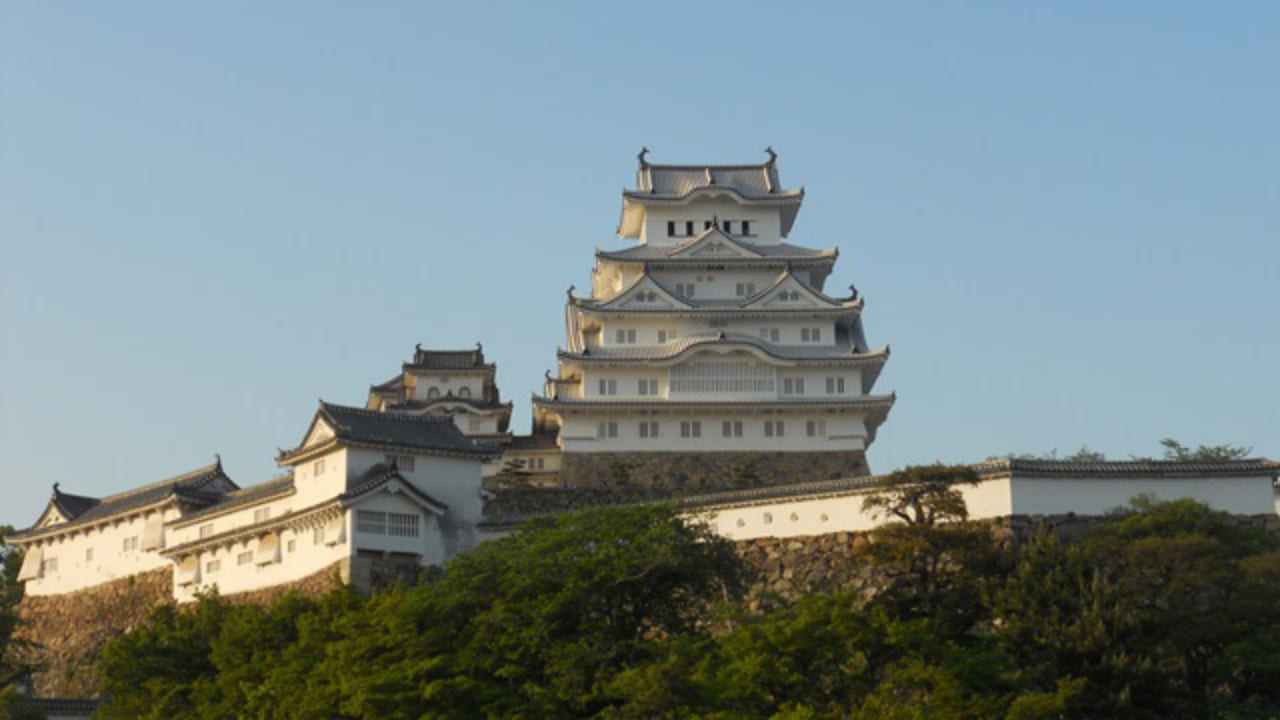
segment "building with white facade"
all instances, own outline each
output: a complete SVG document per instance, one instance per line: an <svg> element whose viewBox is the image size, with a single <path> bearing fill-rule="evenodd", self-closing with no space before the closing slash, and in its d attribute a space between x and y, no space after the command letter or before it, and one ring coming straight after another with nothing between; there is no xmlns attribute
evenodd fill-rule
<svg viewBox="0 0 1280 720"><path fill-rule="evenodd" d="M482 345L477 342L475 350L430 350L416 345L413 360L402 365L401 372L385 382L370 387L365 407L371 410L419 415L443 416L451 419L462 433L477 444L493 451L493 459L485 465L485 477L497 474L503 467L501 453L511 445L512 437L509 428L512 404L502 402L496 379L496 363L486 363Z"/></svg>
<svg viewBox="0 0 1280 720"><path fill-rule="evenodd" d="M175 597L183 602L211 588L227 595L284 584L330 568L345 580L367 587L376 573L399 567L413 572L475 545L482 512L481 468L494 454L465 437L450 417L380 412L322 402L300 444L277 457L289 474L242 490L215 464L138 489L102 498L65 494L57 485L47 508L31 528L6 537L27 552L20 574L30 595L60 594L157 569L172 569Z"/></svg>
<svg viewBox="0 0 1280 720"><path fill-rule="evenodd" d="M566 485L588 484L620 463L634 465L660 453L668 471L696 473L697 459L718 455L754 460L756 481L764 484L867 473L865 453L893 404L894 396L873 394L873 386L889 354L887 348L869 347L862 327L863 300L852 287L848 297L830 297L823 289L839 253L786 243L805 192L782 188L772 150L766 163L756 165L654 165L641 153L635 189L624 191L619 237L637 244L621 251L596 251L590 296L567 295L565 346L559 350L557 376L548 378L542 395L533 397L535 433L556 434ZM711 463L700 474L721 472L725 463Z"/></svg>

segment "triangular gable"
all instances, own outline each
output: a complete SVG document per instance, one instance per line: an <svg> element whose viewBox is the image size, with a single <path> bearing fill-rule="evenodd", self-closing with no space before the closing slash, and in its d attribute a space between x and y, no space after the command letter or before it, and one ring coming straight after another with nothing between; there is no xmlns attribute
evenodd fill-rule
<svg viewBox="0 0 1280 720"><path fill-rule="evenodd" d="M694 241L669 256L673 258L697 258L720 259L745 258L762 258L762 255L746 247L718 227L713 227L707 229Z"/></svg>
<svg viewBox="0 0 1280 720"><path fill-rule="evenodd" d="M443 516L447 511L448 506L420 490L398 473L390 472L377 482L367 484L360 488L343 496L343 505L347 507L357 506L373 497L383 493L393 494L404 499L434 515Z"/></svg>
<svg viewBox="0 0 1280 720"><path fill-rule="evenodd" d="M787 269L772 286L766 289L744 303L742 308L797 309L840 307L840 303L814 290L797 278L791 271Z"/></svg>
<svg viewBox="0 0 1280 720"><path fill-rule="evenodd" d="M321 443L333 438L336 434L334 430L327 420L317 413L302 442L299 447L304 448Z"/></svg>
<svg viewBox="0 0 1280 720"><path fill-rule="evenodd" d="M615 297L600 305L600 309L622 309L633 310L656 309L686 309L693 306L689 303L670 292L657 283L651 276L645 273L628 288Z"/></svg>
<svg viewBox="0 0 1280 720"><path fill-rule="evenodd" d="M33 526L33 528L42 528L61 523L66 522L67 518L58 510L54 502L50 500L41 516Z"/></svg>

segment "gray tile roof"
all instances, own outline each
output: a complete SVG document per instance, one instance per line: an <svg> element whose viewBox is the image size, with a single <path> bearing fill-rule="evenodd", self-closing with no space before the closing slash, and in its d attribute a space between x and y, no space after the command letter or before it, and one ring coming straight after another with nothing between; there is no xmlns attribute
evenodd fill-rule
<svg viewBox="0 0 1280 720"><path fill-rule="evenodd" d="M557 352L560 358L585 362L599 361L646 362L674 358L697 346L709 344L735 344L749 346L778 359L791 360L820 360L865 359L872 360L887 356L887 351L873 351L859 353L847 336L843 342L833 345L775 345L750 335L734 333L718 332L680 337L659 345L626 347L616 346L592 349L583 353Z"/></svg>
<svg viewBox="0 0 1280 720"><path fill-rule="evenodd" d="M488 369L493 366L486 364L482 347L478 342L475 350L437 350L425 349L420 345L416 346L413 362L405 364L405 369L443 369L448 370L471 369Z"/></svg>
<svg viewBox="0 0 1280 720"><path fill-rule="evenodd" d="M253 485L230 492L218 498L216 502L195 512L187 514L176 522L180 525L185 524L235 508L253 504L267 498L288 493L294 488L294 480L292 475L284 475Z"/></svg>
<svg viewBox="0 0 1280 720"><path fill-rule="evenodd" d="M616 251L596 250L597 257L619 261L636 262L666 260L722 263L739 261L752 262L760 262L755 258L713 257L701 256L677 258L673 256L700 240L701 235L693 240L675 245L662 245L644 244ZM735 242L748 250L756 253L773 262L784 261L797 261L821 259L835 259L836 252L799 246L786 243L770 244L754 244L734 237Z"/></svg>
<svg viewBox="0 0 1280 720"><path fill-rule="evenodd" d="M55 485L52 502L56 505L67 502L66 497L75 498L69 503L82 510L66 522L43 528L29 528L9 535L13 540L46 532L57 532L67 528L79 526L144 507L175 497L192 504L201 506L219 502L228 488L236 489L235 483L224 473L220 462L132 490L108 496L98 500L83 496L72 496L63 492Z"/></svg>
<svg viewBox="0 0 1280 720"><path fill-rule="evenodd" d="M322 418L333 429L338 441L396 447L449 454L486 455L487 451L477 446L460 431L449 417L382 412L321 402L317 417ZM306 447L300 447L281 453L280 459L286 459L304 451Z"/></svg>
<svg viewBox="0 0 1280 720"><path fill-rule="evenodd" d="M649 164L645 158L646 149L640 153L636 181L637 187L636 192L669 197L683 197L700 188L714 187L731 189L746 198L766 198L794 193L782 188L775 163L776 154L769 148L769 161L759 164L729 165L683 165Z"/></svg>
<svg viewBox="0 0 1280 720"><path fill-rule="evenodd" d="M556 437L554 434L546 433L539 433L531 435L516 435L512 437L509 449L514 451L525 450L551 450L557 448Z"/></svg>
<svg viewBox="0 0 1280 720"><path fill-rule="evenodd" d="M448 505L436 499L420 489L400 473L396 467L378 463L370 468L358 477L349 481L350 488L338 497L342 500L350 500L372 491L393 480L398 480L402 482L408 493L416 496L422 502L438 507L442 511L447 510Z"/></svg>
<svg viewBox="0 0 1280 720"><path fill-rule="evenodd" d="M1280 462L1263 458L1223 461L1175 461L1153 460L1091 461L1082 462L1063 460L1051 460L1011 458L991 461L972 465L979 473L1012 473L1022 476L1055 477L1075 477L1086 476L1109 477L1127 477L1142 476L1165 477L1215 475L1226 476L1280 476Z"/></svg>

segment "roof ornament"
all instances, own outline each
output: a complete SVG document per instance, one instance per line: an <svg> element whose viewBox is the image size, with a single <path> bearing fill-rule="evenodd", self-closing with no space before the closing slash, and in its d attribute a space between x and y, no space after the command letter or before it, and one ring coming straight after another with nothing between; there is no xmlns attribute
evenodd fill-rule
<svg viewBox="0 0 1280 720"><path fill-rule="evenodd" d="M215 465L216 469L221 470L222 468L222 461L220 453L215 453Z"/></svg>
<svg viewBox="0 0 1280 720"><path fill-rule="evenodd" d="M849 287L851 292L851 296L850 300L857 300L859 296L858 289L857 291L856 285L852 284Z"/></svg>
<svg viewBox="0 0 1280 720"><path fill-rule="evenodd" d="M575 288L576 290L576 285L572 284L566 289L566 294L569 299L573 299L573 295Z"/></svg>
<svg viewBox="0 0 1280 720"><path fill-rule="evenodd" d="M641 150L637 156L638 161L641 168L649 167L645 156L650 152L647 147L642 146Z"/></svg>
<svg viewBox="0 0 1280 720"><path fill-rule="evenodd" d="M721 330L717 333L717 339L722 341L726 339L726 335L725 331Z"/></svg>
<svg viewBox="0 0 1280 720"><path fill-rule="evenodd" d="M53 490L55 495L59 493L60 491L60 483L56 482L53 485Z"/></svg>
<svg viewBox="0 0 1280 720"><path fill-rule="evenodd" d="M766 147L765 152L768 154L769 158L765 165L772 167L776 164L777 154L771 146Z"/></svg>

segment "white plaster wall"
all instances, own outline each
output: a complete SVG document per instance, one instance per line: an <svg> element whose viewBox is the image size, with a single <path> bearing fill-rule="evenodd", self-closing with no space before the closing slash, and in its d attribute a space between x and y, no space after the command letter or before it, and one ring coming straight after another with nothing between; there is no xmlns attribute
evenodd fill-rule
<svg viewBox="0 0 1280 720"><path fill-rule="evenodd" d="M301 508L311 506L330 499L346 490L348 471L348 449L339 447L319 458L312 459L294 466L295 496L296 507ZM317 473L317 462L323 458L322 466Z"/></svg>
<svg viewBox="0 0 1280 720"><path fill-rule="evenodd" d="M464 387L469 392L472 399L482 399L485 373L470 373L452 372L439 374L421 373L414 373L415 380L414 399L421 400L428 399L430 389L434 387L439 393L439 397L444 397L451 393L456 397L460 396L461 391Z"/></svg>
<svg viewBox="0 0 1280 720"><path fill-rule="evenodd" d="M316 503L301 503L296 494L261 503L239 506L227 512L199 518L183 519L170 526L171 544L175 546L200 539L200 528L211 525L210 535L215 535L229 530L255 524L255 512L265 508L268 512L268 519L277 519L289 513Z"/></svg>
<svg viewBox="0 0 1280 720"><path fill-rule="evenodd" d="M658 245L673 245L688 242L692 237L669 237L667 233L667 221L672 220L677 222L677 230L682 231L685 220L694 220L695 235L703 231L704 222L717 217L721 220L751 220L753 237L742 238L754 244L778 244L781 240L780 211L774 208L745 207L727 193L717 198L702 197L680 206L646 207L640 242Z"/></svg>
<svg viewBox="0 0 1280 720"><path fill-rule="evenodd" d="M342 542L330 546L326 540L317 543L310 527L297 530L287 529L280 532L278 559L273 563L258 565L256 539L219 547L199 553L199 570L196 584L180 585L175 582L175 597L180 603L193 600L197 592L217 589L222 595L260 589L304 578L351 555L349 528ZM251 553L252 557L247 564L240 565L237 558L243 553ZM222 567L213 572L208 572L208 562L217 560Z"/></svg>
<svg viewBox="0 0 1280 720"><path fill-rule="evenodd" d="M1043 514L1074 513L1082 515L1099 515L1128 504L1133 497L1145 494L1161 500L1188 498L1203 502L1217 510L1243 515L1266 514L1275 511L1274 492L1269 479L1264 477L1204 478L1139 478L1102 480L1083 478L1060 479L1016 478L1012 486L1012 507L1015 514Z"/></svg>
<svg viewBox="0 0 1280 720"><path fill-rule="evenodd" d="M670 393L669 367L636 368L584 365L582 372L582 397L589 399L613 399L646 400L650 399L721 400L825 399L861 396L861 368L848 368L777 367L773 369L775 376L775 390L755 393ZM707 355L693 358L689 361L736 361L743 360L763 365L762 361L752 356L738 354L725 356ZM639 394L640 380L655 379L658 383L658 396ZM826 393L826 381L827 377L834 378L844 377L844 392ZM601 379L615 381L616 395L603 395L599 392ZM794 392L800 385L792 383L793 394L785 394L785 378L803 379L803 393Z"/></svg>
<svg viewBox="0 0 1280 720"><path fill-rule="evenodd" d="M72 534L38 542L31 546L41 548L43 559L57 558L57 569L26 582L25 591L33 596L66 593L166 566L169 562L154 550L144 551L141 544L144 527L150 519L158 517L162 520L178 517L177 509L168 509L161 516L160 511L152 511L145 515L113 520L103 525L83 527ZM138 537L137 550L124 551L124 540L131 537ZM173 544L172 538L166 538L163 544ZM91 551L92 557L86 555Z"/></svg>
<svg viewBox="0 0 1280 720"><path fill-rule="evenodd" d="M483 504L480 494L482 475L482 462L478 459L456 458L431 455L415 455L414 471L400 470L401 474L423 492L448 506L448 510L439 523L444 539L446 556L475 545L475 526L481 519ZM385 452L354 448L349 450L350 473L355 478L374 464L385 461Z"/></svg>
<svg viewBox="0 0 1280 720"><path fill-rule="evenodd" d="M714 322L710 319L700 320L649 315L645 316L606 316L599 321L600 333L584 333L584 344L590 348L620 348L659 345L658 330L666 330L667 342L676 338L720 332L743 335L764 340L770 344L827 347L836 345L836 328L834 320L797 317L781 318L727 318ZM636 330L636 343L618 343L617 330ZM805 341L802 331L807 328L819 330L819 341ZM761 332L778 330L778 339L774 342L772 335Z"/></svg>
<svg viewBox="0 0 1280 720"><path fill-rule="evenodd" d="M864 450L866 433L862 413L855 411L821 413L816 411L779 414L720 414L666 411L659 415L611 414L604 411L590 412L581 411L567 414L560 436L564 452L725 451L759 450L782 451L831 451ZM681 437L681 420L702 422L701 437ZM641 438L638 425L643 421L656 421L660 425L658 438ZM597 438L598 422L617 422L618 438ZM723 437L723 424L725 420L743 422L742 437ZM806 420L825 421L826 436L806 436ZM784 422L784 437L765 436L764 425L767 420Z"/></svg>
<svg viewBox="0 0 1280 720"><path fill-rule="evenodd" d="M380 493L351 508L353 550L407 553L420 555L422 565L439 565L445 560L445 550L436 516L400 495ZM357 514L360 510L414 515L419 518L419 536L415 538L363 532L358 529Z"/></svg>

